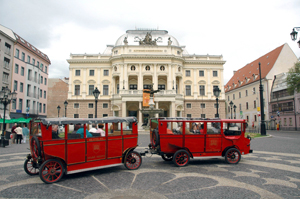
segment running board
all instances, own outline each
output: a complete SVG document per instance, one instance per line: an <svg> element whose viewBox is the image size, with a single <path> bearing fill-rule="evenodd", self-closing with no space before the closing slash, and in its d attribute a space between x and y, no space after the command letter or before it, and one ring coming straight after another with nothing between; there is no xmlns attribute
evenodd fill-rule
<svg viewBox="0 0 300 199"><path fill-rule="evenodd" d="M96 167L84 169L82 169L71 171L67 171L67 174L72 174L82 172L94 170L100 169L113 167L118 166L120 166L124 164L122 163L118 163L120 164L115 164L103 166Z"/></svg>

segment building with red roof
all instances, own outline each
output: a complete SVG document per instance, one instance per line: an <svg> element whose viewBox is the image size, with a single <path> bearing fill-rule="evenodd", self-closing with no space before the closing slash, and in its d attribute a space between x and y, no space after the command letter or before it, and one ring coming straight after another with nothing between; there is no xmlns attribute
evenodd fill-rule
<svg viewBox="0 0 300 199"><path fill-rule="evenodd" d="M229 118L233 117L246 119L253 128L257 127L259 125L260 115L260 106L261 108L259 97L259 63L261 63L261 75L263 87L264 91L263 92L265 120L270 120L269 111L270 93L274 76L281 73L288 72L288 69L294 66L297 61L297 58L295 54L291 49L287 43L278 47L243 67L238 70L233 72L234 73L232 77L225 86L225 94L227 107L226 112L226 117ZM230 107L231 100L236 107L235 112L233 108Z"/></svg>

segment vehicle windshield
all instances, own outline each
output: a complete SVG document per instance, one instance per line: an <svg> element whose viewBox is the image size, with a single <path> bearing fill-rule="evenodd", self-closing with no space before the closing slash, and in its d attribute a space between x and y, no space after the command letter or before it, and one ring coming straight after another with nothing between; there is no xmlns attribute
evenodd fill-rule
<svg viewBox="0 0 300 199"><path fill-rule="evenodd" d="M39 135L41 135L41 130L39 121L34 121L36 122L32 122L30 128L30 136Z"/></svg>

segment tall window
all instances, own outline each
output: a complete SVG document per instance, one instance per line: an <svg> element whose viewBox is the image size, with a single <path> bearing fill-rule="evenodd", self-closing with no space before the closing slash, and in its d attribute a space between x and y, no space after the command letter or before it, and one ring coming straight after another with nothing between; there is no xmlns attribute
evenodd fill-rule
<svg viewBox="0 0 300 199"><path fill-rule="evenodd" d="M24 67L21 67L21 76L24 76L24 69L25 71Z"/></svg>
<svg viewBox="0 0 300 199"><path fill-rule="evenodd" d="M241 98L241 92L239 92L239 98Z"/></svg>
<svg viewBox="0 0 300 199"><path fill-rule="evenodd" d="M216 86L213 86L213 92L211 93L214 93L214 90L220 87Z"/></svg>
<svg viewBox="0 0 300 199"><path fill-rule="evenodd" d="M186 77L190 77L190 70L186 70Z"/></svg>
<svg viewBox="0 0 300 199"><path fill-rule="evenodd" d="M39 113L43 112L42 111L42 103L39 103Z"/></svg>
<svg viewBox="0 0 300 199"><path fill-rule="evenodd" d="M235 100L235 94L233 94L233 100Z"/></svg>
<svg viewBox="0 0 300 199"><path fill-rule="evenodd" d="M205 95L205 86L203 85L201 85L199 86L200 90L200 95L203 96Z"/></svg>
<svg viewBox="0 0 300 199"><path fill-rule="evenodd" d="M75 92L74 90L75 95L80 95L80 85L75 85Z"/></svg>
<svg viewBox="0 0 300 199"><path fill-rule="evenodd" d="M44 99L46 99L46 91L44 91Z"/></svg>
<svg viewBox="0 0 300 199"><path fill-rule="evenodd" d="M41 76L40 79L40 83L43 84L43 76Z"/></svg>
<svg viewBox="0 0 300 199"><path fill-rule="evenodd" d="M47 73L47 66L45 66L45 73Z"/></svg>
<svg viewBox="0 0 300 199"><path fill-rule="evenodd" d="M47 80L48 79L44 78L44 84L47 85Z"/></svg>
<svg viewBox="0 0 300 199"><path fill-rule="evenodd" d="M257 119L257 115L254 115L254 120L256 123Z"/></svg>
<svg viewBox="0 0 300 199"><path fill-rule="evenodd" d="M246 102L246 110L248 110L248 102Z"/></svg>
<svg viewBox="0 0 300 199"><path fill-rule="evenodd" d="M158 85L158 90L165 90L165 85Z"/></svg>
<svg viewBox="0 0 300 199"><path fill-rule="evenodd" d="M256 100L254 100L254 108L256 108Z"/></svg>
<svg viewBox="0 0 300 199"><path fill-rule="evenodd" d="M239 106L239 111L242 111L242 107L240 103Z"/></svg>
<svg viewBox="0 0 300 199"><path fill-rule="evenodd" d="M12 102L12 109L16 109L16 99L13 99Z"/></svg>
<svg viewBox="0 0 300 199"><path fill-rule="evenodd" d="M104 70L104 76L109 76L109 70Z"/></svg>
<svg viewBox="0 0 300 199"><path fill-rule="evenodd" d="M3 73L3 79L1 79L5 82L8 82L9 74L4 72Z"/></svg>
<svg viewBox="0 0 300 199"><path fill-rule="evenodd" d="M21 81L20 83L20 92L23 92L23 87L24 85Z"/></svg>
<svg viewBox="0 0 300 199"><path fill-rule="evenodd" d="M89 85L89 95L93 95L94 87L94 85Z"/></svg>
<svg viewBox="0 0 300 199"><path fill-rule="evenodd" d="M80 76L80 70L75 70L75 76Z"/></svg>
<svg viewBox="0 0 300 199"><path fill-rule="evenodd" d="M109 91L109 86L107 85L103 85L103 95L108 95Z"/></svg>
<svg viewBox="0 0 300 199"><path fill-rule="evenodd" d="M201 108L205 108L205 103L201 103L200 107L201 105Z"/></svg>
<svg viewBox="0 0 300 199"><path fill-rule="evenodd" d="M74 108L79 108L79 103L74 103Z"/></svg>
<svg viewBox="0 0 300 199"><path fill-rule="evenodd" d="M88 106L88 108L94 108L94 104L93 103L89 103Z"/></svg>
<svg viewBox="0 0 300 199"><path fill-rule="evenodd" d="M204 71L202 70L199 71L199 76L202 77L204 76Z"/></svg>
<svg viewBox="0 0 300 199"><path fill-rule="evenodd" d="M14 90L17 91L17 87L18 83L15 79L14 84Z"/></svg>
<svg viewBox="0 0 300 199"><path fill-rule="evenodd" d="M27 59L27 63L30 63L30 56L28 54Z"/></svg>
<svg viewBox="0 0 300 199"><path fill-rule="evenodd" d="M5 68L9 68L10 67L9 63L10 65L10 59L9 59L5 57L4 58L4 66Z"/></svg>
<svg viewBox="0 0 300 199"><path fill-rule="evenodd" d="M25 61L25 54L26 53L22 52L22 61Z"/></svg>
<svg viewBox="0 0 300 199"><path fill-rule="evenodd" d="M190 85L186 85L186 94L187 96L191 96L191 86Z"/></svg>
<svg viewBox="0 0 300 199"><path fill-rule="evenodd" d="M15 57L18 58L19 58L19 51L20 50L16 49L16 53Z"/></svg>
<svg viewBox="0 0 300 199"><path fill-rule="evenodd" d="M217 77L218 75L218 71L213 71L213 77Z"/></svg>
<svg viewBox="0 0 300 199"><path fill-rule="evenodd" d="M103 103L103 108L108 108L108 103Z"/></svg>
<svg viewBox="0 0 300 199"><path fill-rule="evenodd" d="M18 74L19 70L19 65L17 64L15 64L15 73Z"/></svg>
<svg viewBox="0 0 300 199"><path fill-rule="evenodd" d="M129 87L130 90L137 90L137 85L135 84L130 84Z"/></svg>
<svg viewBox="0 0 300 199"><path fill-rule="evenodd" d="M248 96L248 90L245 90L245 96Z"/></svg>
<svg viewBox="0 0 300 199"><path fill-rule="evenodd" d="M253 94L256 94L256 91L254 86L253 89Z"/></svg>
<svg viewBox="0 0 300 199"><path fill-rule="evenodd" d="M90 70L89 74L90 76L94 76L94 70Z"/></svg>
<svg viewBox="0 0 300 199"><path fill-rule="evenodd" d="M42 89L40 89L40 98L42 98Z"/></svg>
<svg viewBox="0 0 300 199"><path fill-rule="evenodd" d="M33 57L32 62L32 64L35 65L35 59Z"/></svg>
<svg viewBox="0 0 300 199"><path fill-rule="evenodd" d="M187 103L186 106L187 108L191 108L191 103Z"/></svg>
<svg viewBox="0 0 300 199"><path fill-rule="evenodd" d="M43 70L43 64L41 62L40 67L40 69Z"/></svg>
<svg viewBox="0 0 300 199"><path fill-rule="evenodd" d="M20 97L19 100L19 108L17 109L22 110L23 101Z"/></svg>

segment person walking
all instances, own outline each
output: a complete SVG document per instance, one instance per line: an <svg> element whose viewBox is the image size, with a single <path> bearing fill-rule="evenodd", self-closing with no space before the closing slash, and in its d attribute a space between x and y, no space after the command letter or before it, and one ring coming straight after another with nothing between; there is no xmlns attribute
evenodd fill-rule
<svg viewBox="0 0 300 199"><path fill-rule="evenodd" d="M27 128L27 124L24 124L22 130L23 136L23 140L25 144L26 142L27 137L29 134L29 129Z"/></svg>
<svg viewBox="0 0 300 199"><path fill-rule="evenodd" d="M17 137L16 145L17 143L18 145L18 141L20 145L21 143L22 138L23 140L23 135L21 126L22 125L18 124L15 130Z"/></svg>
<svg viewBox="0 0 300 199"><path fill-rule="evenodd" d="M17 135L15 130L17 127L17 123L15 123L11 130L12 138L12 143L15 144L15 139L16 141Z"/></svg>

